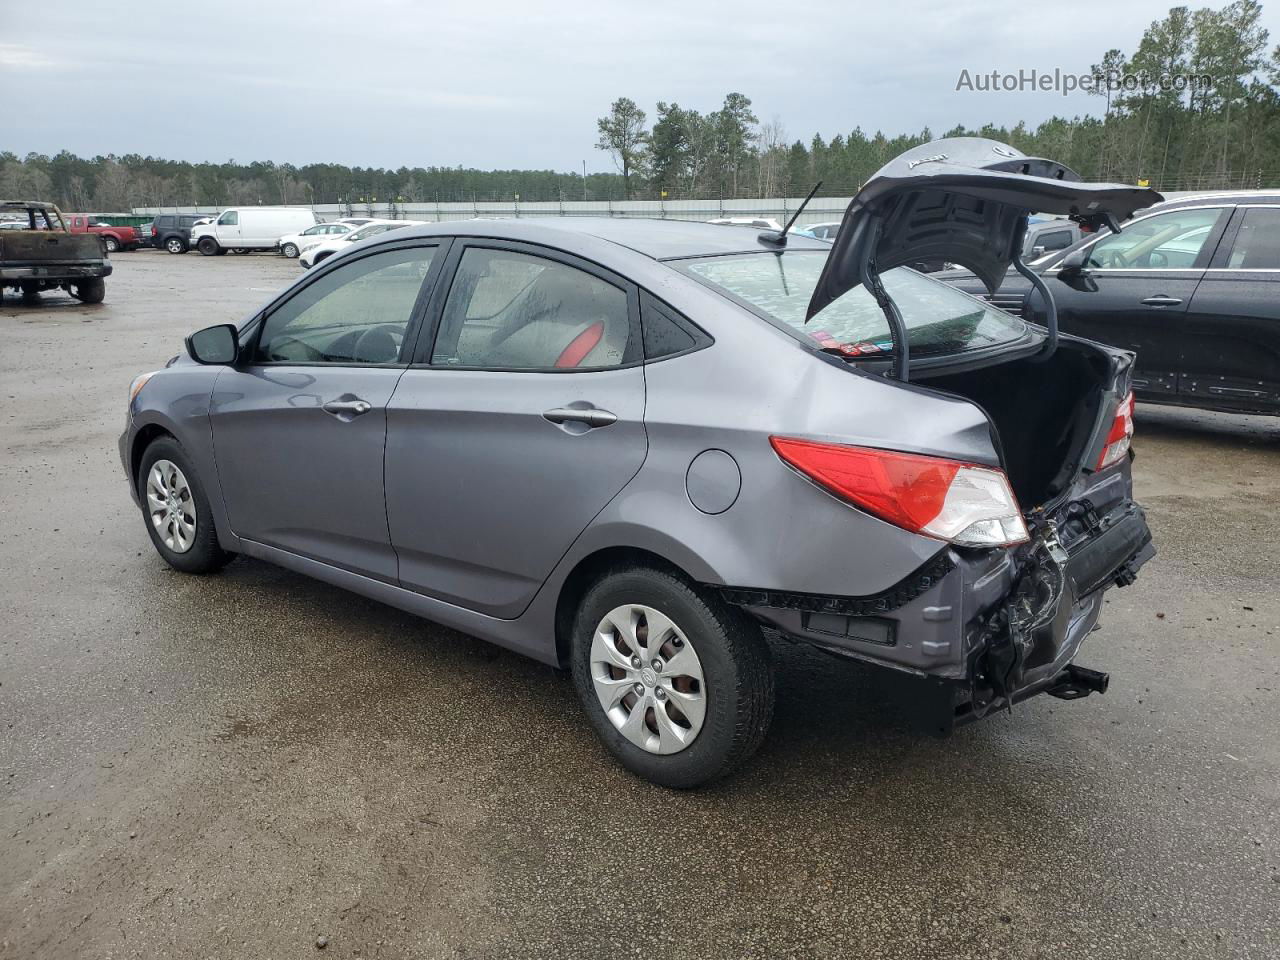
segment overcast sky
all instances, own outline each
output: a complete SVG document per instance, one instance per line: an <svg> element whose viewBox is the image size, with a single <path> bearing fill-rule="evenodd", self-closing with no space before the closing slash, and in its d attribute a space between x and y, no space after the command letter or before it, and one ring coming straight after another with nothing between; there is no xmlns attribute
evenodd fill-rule
<svg viewBox="0 0 1280 960"><path fill-rule="evenodd" d="M652 116L658 99L711 111L730 90L749 95L761 120L780 119L790 140L862 129L892 133L1027 120L1102 111L1102 100L1085 94L956 92L960 72L1085 71L1111 46L1132 53L1146 25L1167 13L1169 3L1074 0L1069 4L1036 2L879 3L627 0L594 2L353 0L292 3L0 0L0 102L5 108L0 150L54 152L64 148L83 155L136 152L176 159L343 163L366 166L457 165L494 168L612 169L608 156L595 149L596 122L616 96L631 96ZM1263 18L1277 40L1280 0Z"/></svg>

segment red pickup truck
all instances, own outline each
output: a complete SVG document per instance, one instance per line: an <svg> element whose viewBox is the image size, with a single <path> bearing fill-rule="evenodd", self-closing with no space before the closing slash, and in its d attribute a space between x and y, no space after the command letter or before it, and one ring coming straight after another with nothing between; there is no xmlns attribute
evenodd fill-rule
<svg viewBox="0 0 1280 960"><path fill-rule="evenodd" d="M144 239L133 226L115 226L97 222L95 217L89 214L71 213L64 213L63 216L70 232L74 234L88 233L95 234L101 237L107 253L113 253L119 250L133 250L143 245Z"/></svg>

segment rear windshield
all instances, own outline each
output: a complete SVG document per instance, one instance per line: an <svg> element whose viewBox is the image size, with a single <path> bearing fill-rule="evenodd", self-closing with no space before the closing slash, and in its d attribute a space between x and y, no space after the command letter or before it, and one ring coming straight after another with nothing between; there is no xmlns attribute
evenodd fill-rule
<svg viewBox="0 0 1280 960"><path fill-rule="evenodd" d="M804 314L825 263L825 252L792 251L781 253L755 253L684 261L676 265L719 291L757 311L802 340L854 356L874 356L891 348L889 325L871 294L861 285L843 295L805 323ZM904 267L883 274L883 284L901 311L913 356L957 353L1016 341L1027 333L1023 321L963 293L953 287Z"/></svg>

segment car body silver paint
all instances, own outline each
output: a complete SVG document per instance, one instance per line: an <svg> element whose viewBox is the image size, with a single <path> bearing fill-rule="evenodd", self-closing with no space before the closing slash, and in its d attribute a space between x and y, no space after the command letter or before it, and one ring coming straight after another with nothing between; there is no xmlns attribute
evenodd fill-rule
<svg viewBox="0 0 1280 960"><path fill-rule="evenodd" d="M181 361L156 374L141 392L120 447L126 468L139 430L154 424L178 436L209 492L216 528L222 545L357 592L550 663L557 663L556 610L562 587L579 563L601 550L627 546L657 553L701 583L845 596L871 595L891 587L948 548L943 543L890 525L833 497L782 464L767 442L771 433L938 455L983 464L998 464L989 422L982 410L968 401L874 377L819 354L654 257L592 235L589 223L555 227L520 221L482 221L414 227L365 245L361 252L426 237L487 237L537 243L590 260L629 279L698 323L715 341L704 349L633 368L643 379L643 432L647 446L633 475L613 494L614 476L603 491L610 496L580 532L561 530L562 544L536 558L549 569L521 568L515 588L486 605L476 601L476 586L428 596L426 583L392 582L366 562L306 556L341 545L277 545L253 538L236 526L239 505L224 506L222 453L216 455L209 410L228 415L236 409L241 381L224 398L214 384L220 370ZM926 631L904 620L905 641L881 660L910 660L932 643L924 669L944 674L958 663L962 619L937 619L935 610L976 574L964 563L906 610L935 609ZM684 489L690 462L711 447L728 452L741 469L742 489L730 508L715 515L695 509ZM387 492L392 519L413 508L412 473L432 466L410 457L395 472ZM479 535L498 550L539 528L508 516L486 519ZM753 231L708 226L724 249L758 250ZM345 509L347 502L341 483L315 490L314 514ZM572 399L578 374L563 374L566 387L547 393L548 407ZM239 496L251 489L251 466L230 467ZM276 298L276 303L350 253L337 254ZM462 371L409 370L416 380L443 379ZM796 239L793 250L829 250L827 243ZM791 624L786 611L755 612L781 626ZM417 552L430 553L429 530L416 530ZM267 417L262 444L282 440ZM616 428L607 427L568 440L579 441ZM675 252L696 253L691 244L675 243ZM634 421L635 408L613 411ZM436 485L434 495L448 495L448 485ZM584 386L580 399L596 402Z"/></svg>

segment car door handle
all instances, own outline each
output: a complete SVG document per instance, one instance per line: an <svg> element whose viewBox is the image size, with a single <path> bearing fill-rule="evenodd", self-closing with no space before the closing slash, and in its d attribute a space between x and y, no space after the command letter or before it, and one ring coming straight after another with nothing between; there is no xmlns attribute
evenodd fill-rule
<svg viewBox="0 0 1280 960"><path fill-rule="evenodd" d="M349 400L336 400L327 402L322 405L323 410L340 418L350 418L362 415L370 411L373 405L361 399L353 399Z"/></svg>
<svg viewBox="0 0 1280 960"><path fill-rule="evenodd" d="M1146 298L1140 301L1143 305L1156 306L1175 306L1184 302L1180 299L1161 295Z"/></svg>
<svg viewBox="0 0 1280 960"><path fill-rule="evenodd" d="M617 422L617 416L611 412L597 408L591 407L584 408L562 407L545 411L542 416L551 423L562 424L569 422L578 422L583 423L592 428L608 426Z"/></svg>

